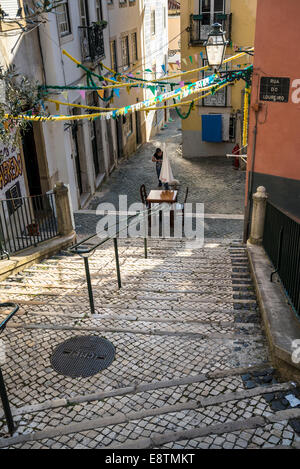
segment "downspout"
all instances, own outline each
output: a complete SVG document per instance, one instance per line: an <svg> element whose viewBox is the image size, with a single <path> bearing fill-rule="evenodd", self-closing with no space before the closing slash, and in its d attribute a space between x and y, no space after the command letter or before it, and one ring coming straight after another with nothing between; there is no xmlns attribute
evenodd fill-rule
<svg viewBox="0 0 300 469"><path fill-rule="evenodd" d="M42 64L42 68L44 84L45 85L47 84L46 75L45 64L43 52L41 43L40 30L38 26L37 31L38 42L39 46L41 59Z"/></svg>

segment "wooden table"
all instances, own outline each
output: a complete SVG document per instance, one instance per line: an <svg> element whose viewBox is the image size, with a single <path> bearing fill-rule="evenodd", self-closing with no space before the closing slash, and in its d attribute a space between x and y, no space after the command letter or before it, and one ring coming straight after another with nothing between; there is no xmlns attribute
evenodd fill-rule
<svg viewBox="0 0 300 469"><path fill-rule="evenodd" d="M151 208L151 204L160 204L167 203L171 204L176 203L178 194L178 191L174 190L151 190L147 198L147 201ZM170 215L170 226L173 227L174 225L174 212L175 211L171 210ZM159 215L160 223L162 220L162 213L160 213ZM151 213L151 209L149 209L149 216L151 216L150 213ZM150 227L151 225L151 219L150 221Z"/></svg>
<svg viewBox="0 0 300 469"><path fill-rule="evenodd" d="M155 203L174 203L177 201L178 191L174 190L175 191L169 190L151 190L147 198L147 202L150 204Z"/></svg>

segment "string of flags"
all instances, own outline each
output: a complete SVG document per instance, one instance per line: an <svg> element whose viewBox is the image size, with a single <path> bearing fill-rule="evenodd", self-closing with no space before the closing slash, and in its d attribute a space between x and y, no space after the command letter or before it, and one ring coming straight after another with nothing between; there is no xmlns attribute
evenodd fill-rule
<svg viewBox="0 0 300 469"><path fill-rule="evenodd" d="M13 116L6 116L7 119L21 119L33 121L54 121L75 120L90 119L90 120L98 118L105 120L114 119L118 116L126 115L127 113L137 111L146 111L155 110L154 106L158 105L164 101L177 98L179 101L193 94L209 90L209 94L214 93L223 87L229 84L230 80L226 79L221 82L216 82L217 76L212 74L211 76L167 93L164 93L156 97L125 107L113 110L110 109L106 112L102 112L91 114L87 114L68 116L64 115L50 116L49 117L29 115ZM168 106L169 107L174 107L181 104L181 103ZM193 100L195 101L204 97L202 96ZM236 72L238 74L240 74L244 72ZM239 79L237 75L235 79ZM165 106L157 108L161 109ZM68 102L63 104L68 105ZM188 104L187 102L182 104Z"/></svg>
<svg viewBox="0 0 300 469"><path fill-rule="evenodd" d="M203 62L204 56L202 51L199 52L192 55L188 56L188 59L184 58L184 57L181 59L184 65L186 65L187 66L190 62L191 64L196 63L194 64L200 63L200 57ZM237 46L236 44L232 44L232 42L231 41L229 45L234 51L235 52L243 52L245 48L243 47ZM175 63L170 63L170 61L168 65L173 69L175 68L175 64L177 65L178 69L177 71L179 71L182 64L181 63L179 59L175 61ZM135 75L141 75L146 72L153 73L153 71L149 69L139 69L139 71L134 71ZM255 48L247 48L248 52L253 52ZM127 77L135 78L132 72L126 76L129 76ZM113 74L117 74L118 73L113 70L109 69ZM249 62L246 64L244 65L249 65ZM163 69L166 66L162 66ZM107 67L103 67L107 69L109 68ZM101 65L104 66L104 64ZM122 75L125 76L127 75Z"/></svg>
<svg viewBox="0 0 300 469"><path fill-rule="evenodd" d="M96 78L100 81L114 83L111 85L104 84L98 87L93 83L94 89L99 91L102 90L109 89L115 92L119 98L120 94L119 89L126 87L128 91L132 87L148 88L155 94L156 90L164 91L164 87L171 85L176 86L178 83L171 83L164 81L156 80L152 80L131 81L133 76L132 73L125 75L119 75L116 80L115 76L110 78L99 75L85 67L76 59L63 49L63 54L67 56L71 60L79 67L86 71L87 75L87 81L93 82L92 76ZM172 78L176 78L210 69L210 66L202 66L202 67L182 72L175 75L171 75L163 77L163 80L168 80ZM91 87L83 87L79 85L75 87L68 87L48 85L46 89L76 89L89 90ZM224 64L240 58L246 54L243 52L223 60ZM115 71L101 63L101 66L115 75ZM106 99L102 98L104 93L98 93L103 100L108 101L113 98L113 92L110 98ZM146 69L145 72L152 73L154 72L150 69ZM126 83L119 81L122 79L127 79ZM165 64L161 69L166 72ZM199 55L203 58L203 54L201 51ZM193 58L190 56L191 64ZM238 69L243 65L239 64ZM182 60L187 61L184 57ZM199 56L196 53L195 56Z"/></svg>
<svg viewBox="0 0 300 469"><path fill-rule="evenodd" d="M49 117L33 115L28 115L12 116L6 115L6 119L22 119L32 121L51 121L72 120L91 119L98 118L107 120L119 116L125 115L130 112L145 110L149 107L167 100L178 97L178 98L183 99L192 94L209 89L208 88L213 86L215 75L211 76L181 88L168 92L162 94L156 97L138 103L113 110L110 109L106 112L101 112L93 114L85 114L73 116L59 115L49 116Z"/></svg>
<svg viewBox="0 0 300 469"><path fill-rule="evenodd" d="M193 94L208 91L213 94L219 89L221 84L218 75L213 74L201 80L191 83L186 83L182 80L174 87L175 83L165 82L162 83L157 80L150 81L144 80L142 83L138 81L123 83L122 79L132 79L132 72L127 76L123 75L119 77L113 76L111 78L96 74L89 69L83 66L80 62L64 51L65 55L71 59L78 66L83 68L86 72L86 77L87 85L67 86L50 85L40 88L53 89L59 89L66 102L47 99L47 91L45 90L44 99L55 104L57 113L61 105L72 106L73 104L68 102L68 90L77 90L83 101L85 101L87 91L96 91L104 101L112 100L114 93L119 99L120 95L120 89L126 87L128 94L134 86L139 92L139 87L147 87L152 93L154 97L131 105L118 108L103 108L95 106L77 105L76 106L92 110L98 110L103 112L84 115L71 116L67 115L39 116L30 111L24 115L16 116L4 116L9 119L42 120L42 121L53 120L96 119L113 119L131 112L156 110L157 105L161 110L163 101L174 100L174 104L166 107L174 107L188 104L187 101L181 104L182 100ZM205 66L174 75L180 77L183 75L195 73L201 70L208 70L209 66ZM238 59L246 54L242 52L224 60L225 63ZM230 78L231 82L241 78L243 71L235 73L235 79ZM111 96L107 98L103 95L106 88L111 88ZM103 83L102 87L95 84L94 77ZM199 54L194 54L194 58L201 56L202 52ZM193 56L189 56L189 60L193 64ZM45 108L43 100L41 100L41 105L44 110ZM162 65L162 69L166 74L166 68ZM167 92L167 86L171 86L171 90ZM192 103L202 97L200 97L189 102ZM113 83L113 85L107 85L107 81ZM171 78L165 75L164 80ZM157 96L157 90L161 92ZM152 73L150 69L145 70ZM190 111L194 108L191 105ZM107 67L103 67L109 70L111 70Z"/></svg>
<svg viewBox="0 0 300 469"><path fill-rule="evenodd" d="M164 81L176 78L182 75L196 73L203 70L212 70L208 65L203 67L185 71L179 69L181 65L180 61L178 59L176 63L179 68L178 68L177 72L181 71L175 75L169 75L165 76L159 80L153 80L152 83L158 83ZM102 63L100 63L100 67L101 66L112 73L113 75L117 76L117 75L121 78L129 78L146 82L149 80L143 80L134 76L131 71L129 75L119 74ZM236 60L246 55L246 53L242 50L237 54L224 60L224 64L225 64L233 60ZM199 62L199 57L201 57L203 63L203 51L198 54L194 54L195 59L195 63ZM136 75L146 73L153 73L155 72L148 68L141 72L135 72ZM187 67L188 64L187 59L183 57L181 60ZM248 48L247 52L254 52L254 48ZM192 64L193 56L190 56L189 60ZM249 62L244 65L249 66Z"/></svg>

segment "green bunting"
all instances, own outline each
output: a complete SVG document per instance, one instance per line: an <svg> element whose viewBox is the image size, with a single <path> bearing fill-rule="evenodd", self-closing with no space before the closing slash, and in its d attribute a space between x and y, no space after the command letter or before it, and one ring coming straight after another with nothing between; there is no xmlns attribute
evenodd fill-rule
<svg viewBox="0 0 300 469"><path fill-rule="evenodd" d="M181 112L178 107L175 107L176 112L181 119L184 120L188 118L190 116L191 112L194 108L194 101L191 103L188 110L185 114L181 113ZM176 104L175 100L173 100L174 102L174 104Z"/></svg>

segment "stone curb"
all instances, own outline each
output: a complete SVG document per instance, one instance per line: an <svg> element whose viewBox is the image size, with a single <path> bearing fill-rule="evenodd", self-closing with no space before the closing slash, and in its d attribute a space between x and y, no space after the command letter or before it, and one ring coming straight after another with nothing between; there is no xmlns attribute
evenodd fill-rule
<svg viewBox="0 0 300 469"><path fill-rule="evenodd" d="M242 304L246 305L249 304L256 305L256 300L234 300L236 299L226 300L228 299L218 301L205 299L190 300L180 299L173 300L157 298L150 298L145 298L146 301L156 301L160 302L165 301L169 301L174 304L167 306L168 309L172 309L173 312L182 311L191 311L206 312L202 309L207 305L212 306L212 304L220 307L224 304ZM54 301L50 301L28 300L18 299L17 303L21 305L50 305L72 307L74 307L67 302ZM153 306L123 304L116 305L109 303L102 304L99 309L116 308L120 309L121 308L125 310L130 309L140 309L147 310L156 308ZM83 295L82 300L84 306L88 306L86 299ZM114 298L117 299L127 300L129 299L124 297ZM237 313L237 310L230 310ZM97 295L94 299L98 300ZM131 301L139 301L134 299ZM97 311L97 303L95 307ZM197 309L197 305L201 307ZM194 304L194 307L189 306Z"/></svg>
<svg viewBox="0 0 300 469"><path fill-rule="evenodd" d="M165 444L173 442L193 439L206 436L210 434L218 434L231 433L237 431L262 427L266 425L266 420L262 417L258 416L243 420L216 425L212 425L210 426L177 432L170 432L163 434L154 434L149 438L142 439L118 445L111 445L107 447L103 447L100 449L149 449L153 447L159 447Z"/></svg>
<svg viewBox="0 0 300 469"><path fill-rule="evenodd" d="M300 383L300 364L293 363L292 358L293 349L291 345L293 340L300 340L300 323L296 318L290 306L280 284L270 282L270 274L272 271L272 267L271 263L267 257L264 250L261 246L253 246L248 243L248 254L251 272L254 283L258 301L262 315L268 340L270 344L272 358L274 362L279 368L283 375Z"/></svg>
<svg viewBox="0 0 300 469"><path fill-rule="evenodd" d="M30 318L30 316L39 317L53 317L67 320L68 319L72 320L87 319L115 320L121 321L134 322L141 322L158 324L172 324L176 325L183 322L178 319L165 319L162 317L152 318L146 317L130 316L113 314L109 315L105 314L98 314L90 315L84 318L80 315L78 313L73 315L66 313L61 314L50 312L32 312L28 311L27 314L27 318ZM226 321L218 320L214 318L213 320L184 320L185 324L192 325L209 325L213 324L219 327L223 327L250 328L257 325L257 323L236 323L233 321ZM15 326L23 326L23 324L15 324ZM227 311L226 314L230 314ZM230 312L233 314L235 312ZM10 327L9 325L6 327Z"/></svg>
<svg viewBox="0 0 300 469"><path fill-rule="evenodd" d="M168 443L179 441L190 440L197 438L204 437L212 434L216 435L220 434L231 433L238 431L243 431L249 429L254 429L268 425L269 423L278 422L285 420L288 418L299 417L300 413L300 409L289 409L289 414L285 411L278 412L275 416L262 417L260 416L251 417L245 420L240 420L217 425L213 425L201 428L166 433L162 435L154 433L151 437L137 440L117 445L112 445L100 448L101 449L150 449L154 447L160 447ZM294 443L292 448L285 446L275 446L271 449L287 449L300 448L300 442Z"/></svg>
<svg viewBox="0 0 300 469"><path fill-rule="evenodd" d="M47 401L41 404L28 405L18 408L12 408L12 412L13 416L24 415L22 414L39 412L44 410L57 408L71 404L75 404L102 400L106 398L122 396L128 394L133 394L155 390L191 384L204 382L208 380L219 379L232 376L236 376L253 371L258 371L267 368L263 365L258 365L253 367L239 368L222 371L216 371L206 374L201 374L193 376L188 376L184 378L162 381L151 383L141 383L137 385L114 389L114 390L97 393L87 394L66 399L58 399ZM0 419L4 417L2 410L0 414Z"/></svg>
<svg viewBox="0 0 300 469"><path fill-rule="evenodd" d="M10 260L2 260L0 267L0 281L4 280L11 275L15 274L22 271L35 263L39 262L43 259L48 257L61 250L62 248L67 247L73 244L76 238L76 233L72 231L69 235L63 236L59 236L50 240L42 242L36 247L31 247L20 252L13 256L11 256Z"/></svg>
<svg viewBox="0 0 300 469"><path fill-rule="evenodd" d="M246 339L254 341L261 337L258 333L256 336L253 332L250 336L237 331L230 333L220 333L216 332L208 333L186 332L182 331L168 331L140 329L132 329L112 328L85 326L80 325L79 327L74 326L35 324L28 325L24 324L15 324L9 326L9 329L39 330L54 330L95 332L119 334L129 334L153 336L167 336L187 338L197 338L200 340L206 339L227 340L233 340L237 338L242 339ZM232 323L231 326L235 326L235 323Z"/></svg>
<svg viewBox="0 0 300 469"><path fill-rule="evenodd" d="M268 387L260 386L252 389L236 392L227 393L220 396L216 396L200 399L199 404L203 407L222 404L223 403L231 401L244 399L252 397L259 395L281 391L286 391L292 389L293 385L290 383L284 383L282 384L277 384Z"/></svg>

